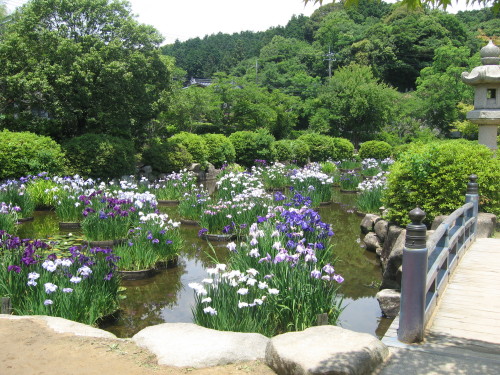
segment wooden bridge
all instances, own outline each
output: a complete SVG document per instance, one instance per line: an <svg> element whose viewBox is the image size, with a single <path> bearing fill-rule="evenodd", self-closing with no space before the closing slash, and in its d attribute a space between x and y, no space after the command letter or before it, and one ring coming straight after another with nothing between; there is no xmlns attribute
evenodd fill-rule
<svg viewBox="0 0 500 375"><path fill-rule="evenodd" d="M382 341L391 348L391 357L379 374L384 375L402 374L406 375L417 374L489 374L496 375L500 374L500 239L485 238L475 239L475 228L477 220L477 206L472 216L467 213L475 199L473 196L465 205L453 213L424 245L418 244L404 251L410 251L409 262L403 264L403 276L401 314L395 320ZM414 265L426 267L422 272L411 272L411 277L404 278L405 270ZM421 256L425 253L425 261L411 260L413 256ZM415 234L414 228L408 227L407 232ZM405 281L408 288L405 302ZM423 275L423 280L418 280Z"/></svg>

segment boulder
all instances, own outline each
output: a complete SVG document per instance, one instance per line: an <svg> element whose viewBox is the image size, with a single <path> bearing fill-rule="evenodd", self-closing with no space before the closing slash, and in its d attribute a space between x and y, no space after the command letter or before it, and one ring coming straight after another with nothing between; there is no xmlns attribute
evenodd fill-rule
<svg viewBox="0 0 500 375"><path fill-rule="evenodd" d="M389 225L388 227L387 234L386 238L383 244L382 252L380 256L383 268L385 269L387 265L387 261L392 250L403 229L396 225Z"/></svg>
<svg viewBox="0 0 500 375"><path fill-rule="evenodd" d="M267 345L270 339L260 334L254 333L226 332L206 328L190 323L165 323L145 328L132 337L133 341L140 346L146 348L157 356L158 364L170 366L202 368L246 361L264 359Z"/></svg>
<svg viewBox="0 0 500 375"><path fill-rule="evenodd" d="M203 171L202 167L200 163L192 163L188 170L191 171L197 175L198 175Z"/></svg>
<svg viewBox="0 0 500 375"><path fill-rule="evenodd" d="M220 172L220 170L215 168L211 163L209 163L205 174L205 179L207 180L211 180L216 179L217 176Z"/></svg>
<svg viewBox="0 0 500 375"><path fill-rule="evenodd" d="M476 238L487 238L492 237L495 231L497 220L496 216L494 214L484 213L478 213L478 223L477 227Z"/></svg>
<svg viewBox="0 0 500 375"><path fill-rule="evenodd" d="M406 230L402 229L392 248L390 253L387 259L386 266L383 273L383 278L382 283L380 289L400 289L400 283L396 280L398 280L398 269L402 266L403 251L405 243L406 235Z"/></svg>
<svg viewBox="0 0 500 375"><path fill-rule="evenodd" d="M382 251L382 245L377 235L373 232L368 232L363 239L363 242L365 246L366 250L377 253L377 255L380 255Z"/></svg>
<svg viewBox="0 0 500 375"><path fill-rule="evenodd" d="M375 223L375 221L380 217L374 214L366 214L362 220L360 225L361 233L366 234L373 231Z"/></svg>
<svg viewBox="0 0 500 375"><path fill-rule="evenodd" d="M388 357L389 352L387 347L379 340L372 335L352 331L335 326L326 325L313 327L299 332L291 332L276 336L271 339L266 350L266 364L274 370L278 375L347 374L351 375L370 374Z"/></svg>
<svg viewBox="0 0 500 375"><path fill-rule="evenodd" d="M380 240L381 243L384 243L386 239L388 231L388 227L389 225L387 221L382 219L378 219L375 223L374 226L374 230Z"/></svg>
<svg viewBox="0 0 500 375"><path fill-rule="evenodd" d="M379 305L384 316L388 318L394 318L399 314L401 293L397 290L391 289L381 289L376 295Z"/></svg>

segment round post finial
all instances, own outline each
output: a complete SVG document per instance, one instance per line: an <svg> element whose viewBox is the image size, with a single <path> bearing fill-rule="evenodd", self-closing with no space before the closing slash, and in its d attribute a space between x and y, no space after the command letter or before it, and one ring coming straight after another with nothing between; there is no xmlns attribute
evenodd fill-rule
<svg viewBox="0 0 500 375"><path fill-rule="evenodd" d="M471 174L469 177L469 181L467 185L467 194L478 194L479 192L478 183L476 182L478 177L476 174Z"/></svg>
<svg viewBox="0 0 500 375"><path fill-rule="evenodd" d="M422 223L426 216L426 213L417 206L416 208L409 212L409 216L412 222L412 223L407 225L406 232L405 248L409 249L420 249L426 247L426 233L427 229L426 225Z"/></svg>

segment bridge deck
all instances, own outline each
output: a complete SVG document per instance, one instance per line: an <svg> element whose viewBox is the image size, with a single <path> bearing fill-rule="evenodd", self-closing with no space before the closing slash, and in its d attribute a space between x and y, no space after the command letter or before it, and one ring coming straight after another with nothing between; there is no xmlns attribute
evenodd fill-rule
<svg viewBox="0 0 500 375"><path fill-rule="evenodd" d="M422 368L426 360L431 361L438 357L444 363L442 372L435 368L433 374L463 373L452 363L470 366L465 373L491 373L500 374L500 239L477 239L464 255L453 275L443 295L439 299L437 308L426 331L425 341L420 344L402 344L397 339L398 318L394 321L382 341L390 347L394 355L380 374L397 373L398 366L408 365L407 360L418 352L421 358L417 361ZM424 373L416 370L407 372L417 374Z"/></svg>

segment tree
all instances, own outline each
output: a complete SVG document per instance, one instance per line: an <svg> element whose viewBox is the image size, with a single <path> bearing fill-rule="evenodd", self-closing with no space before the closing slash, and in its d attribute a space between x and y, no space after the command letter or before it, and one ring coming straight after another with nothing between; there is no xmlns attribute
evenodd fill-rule
<svg viewBox="0 0 500 375"><path fill-rule="evenodd" d="M453 0L402 0L401 3L411 9L422 7L424 5L428 5L433 7L437 7L445 9L449 6L453 4ZM465 0L466 5L479 4L485 6L492 5L492 6L496 13L500 8L500 0ZM339 2L343 3L347 7L359 4L359 0L340 0ZM324 0L302 0L306 4L310 2L322 4ZM334 4L337 0L333 0Z"/></svg>
<svg viewBox="0 0 500 375"><path fill-rule="evenodd" d="M59 139L71 137L89 132L102 133L136 139L144 139L144 127L155 117L159 110L157 103L161 93L169 90L172 60L160 54L159 48L162 38L153 27L139 24L131 15L128 2L113 0L32 0L15 12L0 43L0 60L7 62L0 65L0 87L3 94L0 104L0 111L5 115L0 126L16 130L31 130L37 133L49 134Z"/></svg>
<svg viewBox="0 0 500 375"><path fill-rule="evenodd" d="M385 123L392 119L395 102L399 94L393 89L378 81L373 75L370 67L353 64L337 70L318 98L319 107L327 110L316 112L321 116L325 116L328 112L328 129L327 134L346 138L356 145L361 142L372 139ZM313 118L312 122L320 123L319 119ZM325 127L325 122L320 126Z"/></svg>
<svg viewBox="0 0 500 375"><path fill-rule="evenodd" d="M461 78L461 73L465 71L470 71L470 67L478 65L476 60L475 64L469 56L471 52L465 47L454 47L449 45L447 46L439 47L435 52L434 62L432 66L422 69L420 76L417 81L417 95L422 99L424 104L423 109L426 121L432 127L437 128L446 133L449 129L453 122L458 120L459 113L457 106L460 102L468 103L472 103L473 93L472 88L462 83Z"/></svg>

